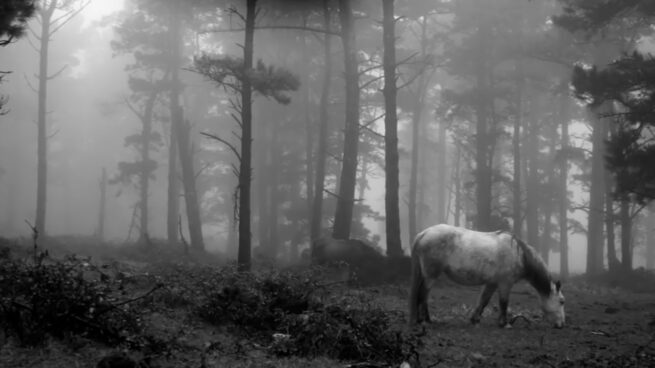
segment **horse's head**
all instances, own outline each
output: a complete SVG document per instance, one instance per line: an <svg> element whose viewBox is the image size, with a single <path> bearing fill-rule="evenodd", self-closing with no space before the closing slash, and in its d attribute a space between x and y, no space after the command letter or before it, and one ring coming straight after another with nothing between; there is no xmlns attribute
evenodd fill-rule
<svg viewBox="0 0 655 368"><path fill-rule="evenodd" d="M554 282L551 281L551 290L548 296L542 295L541 298L541 303L545 318L554 323L555 328L563 328L565 321L565 308L564 310L565 299L562 293L560 281Z"/></svg>

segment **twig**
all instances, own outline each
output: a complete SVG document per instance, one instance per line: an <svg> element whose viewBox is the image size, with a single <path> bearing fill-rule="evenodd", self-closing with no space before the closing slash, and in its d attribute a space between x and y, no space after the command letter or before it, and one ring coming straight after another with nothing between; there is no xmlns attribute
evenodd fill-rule
<svg viewBox="0 0 655 368"><path fill-rule="evenodd" d="M25 219L25 221L31 229L32 230L33 248L33 255L35 264L37 264L38 260L38 256L37 252L38 248L37 241L39 234L39 233L35 226L30 223L29 220Z"/></svg>
<svg viewBox="0 0 655 368"><path fill-rule="evenodd" d="M187 255L188 255L189 247L189 245L184 236L183 230L182 227L181 216L178 215L178 226L179 232L183 246L184 246L184 254Z"/></svg>

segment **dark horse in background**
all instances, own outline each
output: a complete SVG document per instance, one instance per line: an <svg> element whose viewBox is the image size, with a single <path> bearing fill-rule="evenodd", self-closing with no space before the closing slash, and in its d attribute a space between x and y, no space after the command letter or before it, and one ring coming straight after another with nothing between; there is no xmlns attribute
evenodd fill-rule
<svg viewBox="0 0 655 368"><path fill-rule="evenodd" d="M354 275L360 284L368 284L390 282L398 281L399 279L406 278L411 267L411 262L409 257L399 257L391 259L382 254L376 247L372 246L361 240L355 239L343 239L321 238L313 242L313 248L312 263L325 266L332 266L346 265L347 269L343 270L348 274L342 276L352 282Z"/></svg>
<svg viewBox="0 0 655 368"><path fill-rule="evenodd" d="M412 275L409 306L410 325L430 320L427 301L432 282L444 273L455 282L464 285L485 285L471 317L471 323L478 324L483 311L493 294L498 290L500 311L498 323L502 327L511 327L506 318L510 292L514 284L520 280L527 280L538 292L544 316L558 328L563 327L565 319L564 302L560 282L553 281L544 262L534 248L507 232L479 232L444 224L440 224L426 229L416 236L412 249Z"/></svg>

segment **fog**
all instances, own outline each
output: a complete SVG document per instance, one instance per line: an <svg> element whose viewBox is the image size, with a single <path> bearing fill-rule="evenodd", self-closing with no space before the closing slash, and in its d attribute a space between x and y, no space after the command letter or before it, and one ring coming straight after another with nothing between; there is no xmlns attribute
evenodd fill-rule
<svg viewBox="0 0 655 368"><path fill-rule="evenodd" d="M481 192L476 160L480 100L486 98L487 146L490 205L486 230L508 229L546 252L550 269L560 272L561 226L566 223L570 272L579 273L586 271L592 173L592 131L597 118L569 87L573 64L606 63L649 42L647 35L638 42L604 49L588 44L576 48L576 37L553 24L551 17L562 13L558 1L497 0L468 2L396 1L396 28L400 233L404 253L409 254L410 240L420 229L442 222L473 228L481 218L478 200ZM130 78L170 84L173 72L157 55L172 53L171 43L161 38L172 26L160 0L95 0L75 14L76 7L55 10L54 17L72 17L52 35L49 47L46 116L47 154L47 193L44 236L81 236L118 244L170 237L169 168L172 122L170 86L163 87L154 98L150 137L143 138L149 88L129 84ZM324 192L320 223L321 235L330 236L341 191L347 101L342 37L325 34L322 2L259 1L261 11L255 23L254 66L260 59L265 66L259 72L287 70L300 84L281 93L291 99L287 104L254 88L253 109L251 232L253 249L274 247L273 259L298 259L300 250L309 247L315 175L319 158L320 111L325 65L324 40L330 38L332 71L327 110ZM203 55L242 58L244 1L233 3L197 1L169 17L179 19L182 34L179 104L189 125L188 140L205 250L236 255L238 234L234 216L240 149L241 127L235 122L241 95L203 74L194 59ZM11 71L0 85L0 93L8 98L0 123L0 237L31 237L37 210L37 142L40 24L36 15L25 36L0 49L0 70ZM387 243L385 215L385 116L383 69L382 9L379 1L353 1L359 88L359 130L354 204L349 237L360 238L384 251ZM653 215L639 204L632 204L635 215L632 229L633 268L646 266L647 235L654 227ZM564 188L568 205L564 221L560 215L561 191L559 163L563 123L568 125L571 153ZM173 229L191 241L182 165L179 161L176 173L179 225ZM140 172L148 177L146 230L142 228L141 188ZM108 174L104 221L100 218L102 169ZM329 2L332 33L340 30L337 2ZM145 138L152 167L144 174L143 142ZM620 254L620 227L617 220L615 247ZM517 151L520 197L515 191ZM491 33L474 40L484 25ZM518 228L514 214L517 207L522 212ZM614 176L606 174L606 184L611 187ZM411 165L417 165L414 185ZM481 67L487 74L477 80ZM410 211L417 214L413 225Z"/></svg>

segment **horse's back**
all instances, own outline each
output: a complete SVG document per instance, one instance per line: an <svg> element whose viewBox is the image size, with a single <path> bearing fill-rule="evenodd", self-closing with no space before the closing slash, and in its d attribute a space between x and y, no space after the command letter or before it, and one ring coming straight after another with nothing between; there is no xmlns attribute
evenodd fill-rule
<svg viewBox="0 0 655 368"><path fill-rule="evenodd" d="M469 284L477 284L490 282L514 273L515 262L511 245L511 235L507 233L492 232L488 233L475 231L444 224L439 224L426 229L418 235L414 245L413 253L422 266L427 276L437 277L443 271L452 279L460 283Z"/></svg>

